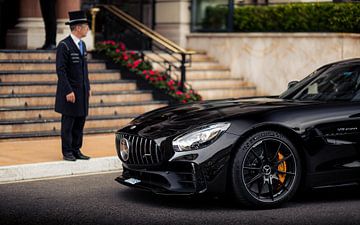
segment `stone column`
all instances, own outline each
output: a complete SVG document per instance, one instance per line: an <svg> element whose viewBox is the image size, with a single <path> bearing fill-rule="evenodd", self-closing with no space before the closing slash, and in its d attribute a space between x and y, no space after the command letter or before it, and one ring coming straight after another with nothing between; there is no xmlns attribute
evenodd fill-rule
<svg viewBox="0 0 360 225"><path fill-rule="evenodd" d="M42 46L44 42L45 38L45 34L44 25L41 14L40 8L40 4L38 0L20 0L20 15L19 22L14 29L8 31L6 37L6 47L13 49L33 49Z"/></svg>
<svg viewBox="0 0 360 225"><path fill-rule="evenodd" d="M190 26L191 10L190 12L191 0L156 0L156 25L155 30L169 39L180 45L181 47L186 48L186 35L190 33Z"/></svg>
<svg viewBox="0 0 360 225"><path fill-rule="evenodd" d="M20 0L20 17L19 22L14 29L8 31L6 39L6 47L13 49L34 49L40 47L44 44L45 40L45 31L44 24L41 13L39 0ZM80 10L81 0L57 0L56 2L57 30L56 42L58 43L60 41L70 34L69 26L65 25L65 22L69 21L68 14L69 11L73 11ZM93 49L93 38L89 30L88 36L83 40L86 42L88 50Z"/></svg>
<svg viewBox="0 0 360 225"><path fill-rule="evenodd" d="M57 43L58 43L63 39L70 34L70 30L68 25L65 25L65 22L69 21L68 12L71 11L75 11L80 10L80 0L58 0L56 6L57 12Z"/></svg>

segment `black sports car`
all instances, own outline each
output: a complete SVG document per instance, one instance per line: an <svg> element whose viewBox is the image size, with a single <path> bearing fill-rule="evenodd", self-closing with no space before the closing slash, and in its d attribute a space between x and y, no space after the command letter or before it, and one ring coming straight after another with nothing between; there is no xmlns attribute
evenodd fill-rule
<svg viewBox="0 0 360 225"><path fill-rule="evenodd" d="M307 188L318 188L331 186L359 184L360 178L360 59L353 59L325 65L299 82L290 82L288 89L281 96L232 99L198 102L166 107L141 115L116 133L116 145L118 155L123 163L123 172L116 180L124 185L146 189L162 194L191 194L207 192L232 192L240 203L255 207L275 207L288 200L296 193L300 186Z"/></svg>

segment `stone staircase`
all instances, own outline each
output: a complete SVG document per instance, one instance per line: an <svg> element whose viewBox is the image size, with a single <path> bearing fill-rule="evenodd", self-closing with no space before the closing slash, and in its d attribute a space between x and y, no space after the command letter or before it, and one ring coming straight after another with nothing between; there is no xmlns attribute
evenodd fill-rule
<svg viewBox="0 0 360 225"><path fill-rule="evenodd" d="M229 69L220 64L217 60L207 55L206 52L200 52L192 56L192 60L191 64L187 65L186 74L186 80L194 89L200 93L204 100L231 98L254 96L256 95L256 87L249 82L244 81L242 78L233 78ZM159 55L152 53L145 54L148 59L154 61L153 66L161 71L161 67L155 62L160 62L165 60L173 62L175 65L180 66L176 64L173 58L162 54ZM178 77L180 77L178 73Z"/></svg>
<svg viewBox="0 0 360 225"><path fill-rule="evenodd" d="M0 141L17 138L26 138L56 136L60 135L60 114L54 112L54 104L57 78L55 70L55 52L47 51L15 50L0 50ZM89 59L89 77L93 94L90 100L89 116L85 126L84 134L92 134L113 132L130 121L136 116L157 108L167 105L167 101L154 101L151 90L139 90L135 80L122 79L120 71L107 69L105 62L101 60ZM232 78L229 69L221 65L217 61L203 53L192 55L192 63L187 68L187 80L190 85L203 96L203 100L252 96L256 95L256 87L240 78ZM159 56L149 52L146 57L154 61L154 67L160 69L156 62L169 56L163 55Z"/></svg>
<svg viewBox="0 0 360 225"><path fill-rule="evenodd" d="M60 131L60 114L54 112L54 104L57 78L55 70L55 52L45 51L2 50L0 53L0 141L15 138L25 138L55 136L59 135ZM151 110L167 105L167 101L156 101L153 99L152 92L148 90L138 90L137 85L135 80L127 80L121 79L121 75L118 70L108 70L104 61L91 59L89 61L89 77L93 94L90 100L89 116L86 123L84 132L87 134L106 133L113 132L129 122L134 117Z"/></svg>

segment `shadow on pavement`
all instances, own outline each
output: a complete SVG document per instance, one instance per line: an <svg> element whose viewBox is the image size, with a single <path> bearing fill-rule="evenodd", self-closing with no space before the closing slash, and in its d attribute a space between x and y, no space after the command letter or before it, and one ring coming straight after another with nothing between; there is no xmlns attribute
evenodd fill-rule
<svg viewBox="0 0 360 225"><path fill-rule="evenodd" d="M331 202L358 200L360 200L360 186L354 186L350 187L343 187L320 189L305 191L302 192L296 195L292 202L310 203Z"/></svg>
<svg viewBox="0 0 360 225"><path fill-rule="evenodd" d="M229 196L223 195L219 196L211 194L193 195L158 195L151 192L127 188L129 189L122 190L118 192L119 199L137 203L146 204L153 207L169 208L194 209L210 209L214 210L223 209L238 209L239 207L235 201L231 200Z"/></svg>
<svg viewBox="0 0 360 225"><path fill-rule="evenodd" d="M148 191L144 191L136 189L126 188L128 189L123 189L118 192L119 199L135 203L139 203L148 205L152 207L186 209L192 210L193 209L203 209L210 210L233 209L252 210L238 204L232 196L228 195L203 194L201 195L180 195L176 196L170 195L158 195ZM313 190L309 190L298 193L291 201L281 206L280 208L293 208L300 204L307 204L330 203L335 202L360 201L360 187L342 187L340 188L332 188Z"/></svg>

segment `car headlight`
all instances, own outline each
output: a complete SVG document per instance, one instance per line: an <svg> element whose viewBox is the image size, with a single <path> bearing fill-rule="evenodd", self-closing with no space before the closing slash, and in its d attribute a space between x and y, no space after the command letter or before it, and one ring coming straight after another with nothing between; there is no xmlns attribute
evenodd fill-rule
<svg viewBox="0 0 360 225"><path fill-rule="evenodd" d="M121 138L120 140L119 149L120 155L122 160L126 162L129 158L129 153L130 145L128 139L124 138Z"/></svg>
<svg viewBox="0 0 360 225"><path fill-rule="evenodd" d="M230 127L230 123L224 122L223 123L209 124L211 125L204 126L194 131L185 134L175 138L173 141L173 146L176 151L187 151L200 149L205 147L209 145L215 141L217 139Z"/></svg>

